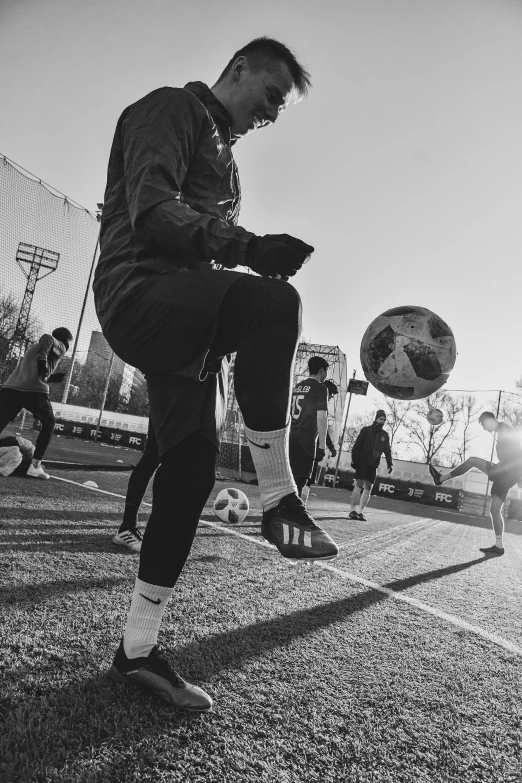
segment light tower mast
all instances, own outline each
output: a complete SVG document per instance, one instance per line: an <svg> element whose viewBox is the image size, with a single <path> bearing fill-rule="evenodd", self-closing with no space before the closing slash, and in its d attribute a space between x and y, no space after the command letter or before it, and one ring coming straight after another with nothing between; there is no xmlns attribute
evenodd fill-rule
<svg viewBox="0 0 522 783"><path fill-rule="evenodd" d="M61 254L26 243L20 242L16 256L16 260L22 271L27 278L27 283L14 332L11 341L9 359L19 359L25 350L27 343L26 335L32 301L36 287L36 283L56 270Z"/></svg>

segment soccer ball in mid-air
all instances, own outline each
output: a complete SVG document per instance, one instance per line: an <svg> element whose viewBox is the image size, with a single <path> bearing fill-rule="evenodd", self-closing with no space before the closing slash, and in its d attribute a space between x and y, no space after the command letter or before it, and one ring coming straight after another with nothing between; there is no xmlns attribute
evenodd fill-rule
<svg viewBox="0 0 522 783"><path fill-rule="evenodd" d="M243 521L249 510L249 503L246 495L240 490L233 488L226 488L219 492L214 501L213 507L215 515L223 522L231 524L237 524Z"/></svg>
<svg viewBox="0 0 522 783"><path fill-rule="evenodd" d="M360 357L363 370L368 381L385 395L397 399L412 400L424 398L436 392L447 380L456 360L456 344L451 328L437 315L426 308L415 306L404 306L389 309L371 322L362 339Z"/></svg>
<svg viewBox="0 0 522 783"><path fill-rule="evenodd" d="M426 415L426 418L430 425L435 426L440 425L443 421L443 414L441 410L435 408L431 408Z"/></svg>

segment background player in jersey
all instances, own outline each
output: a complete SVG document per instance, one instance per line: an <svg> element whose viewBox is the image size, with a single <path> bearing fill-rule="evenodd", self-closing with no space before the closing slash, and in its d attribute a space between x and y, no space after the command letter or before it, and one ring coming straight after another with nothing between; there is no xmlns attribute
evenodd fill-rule
<svg viewBox="0 0 522 783"><path fill-rule="evenodd" d="M100 256L93 285L97 314L107 341L119 357L146 375L151 416L161 462L155 478L153 506L142 541L139 568L123 638L114 658L110 674L115 680L151 691L173 706L196 711L210 709L213 701L203 690L184 681L158 651L157 640L163 614L190 551L202 510L215 482L215 465L226 408L228 354L236 353L234 385L256 471L263 513L260 532L285 557L299 559L330 559L339 553L335 541L313 521L297 494L288 459L289 409L294 360L300 333L301 303L295 288L286 281L298 272L315 248L288 234L258 236L238 225L241 186L231 147L241 138L274 122L292 101L306 96L311 77L285 45L264 37L251 42L234 54L213 86L191 81L183 88L161 87L125 109L118 121L109 160L100 237ZM256 276L232 270L241 265L250 267Z"/></svg>
<svg viewBox="0 0 522 783"><path fill-rule="evenodd" d="M316 448L316 454L313 466L312 471L302 491L301 496L302 500L306 504L310 492L310 488L312 484L316 483L319 469L319 465L322 460L320 457L321 453ZM339 392L337 385L331 380L328 379L323 381L328 393L328 402ZM326 439L326 447L332 457L336 457L337 453L327 428Z"/></svg>
<svg viewBox="0 0 522 783"><path fill-rule="evenodd" d="M354 520L366 521L363 512L370 498L372 486L375 481L377 469L379 466L382 454L384 453L388 467L388 473L392 473L393 467L389 436L383 428L386 421L386 415L384 410L377 410L373 424L362 428L354 444L351 457L352 465L356 472L355 486L352 492L351 503L351 511L348 518Z"/></svg>
<svg viewBox="0 0 522 783"><path fill-rule="evenodd" d="M439 472L430 464L429 470L435 484L440 485L447 481L464 474L472 468L476 468L487 475L492 483L491 490L491 496L490 515L495 536L495 544L489 547L480 548L485 554L500 556L504 554L504 519L502 513L502 509L510 489L522 480L522 451L518 433L506 423L498 421L492 412L486 411L479 416L479 422L483 428L496 436L496 451L499 462L495 464L486 460L474 456L447 472Z"/></svg>
<svg viewBox="0 0 522 783"><path fill-rule="evenodd" d="M324 458L326 447L328 391L324 384L329 364L322 356L312 356L308 362L309 377L297 384L292 392L291 411L291 424L289 446L289 452L290 464L298 492L300 496L312 472L316 455L319 462Z"/></svg>
<svg viewBox="0 0 522 783"><path fill-rule="evenodd" d="M0 434L24 407L41 423L41 429L36 441L32 464L28 467L26 475L31 477L45 479L51 478L44 470L41 463L54 431L54 414L49 398L49 383L63 381L64 373L55 373L57 365L66 353L73 338L71 333L66 327L59 327L50 334L43 334L37 343L30 346L0 390Z"/></svg>

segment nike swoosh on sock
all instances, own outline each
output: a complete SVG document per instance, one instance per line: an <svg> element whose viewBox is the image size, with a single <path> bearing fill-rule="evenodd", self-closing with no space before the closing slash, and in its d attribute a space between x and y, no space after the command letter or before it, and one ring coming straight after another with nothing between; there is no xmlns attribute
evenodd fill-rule
<svg viewBox="0 0 522 783"><path fill-rule="evenodd" d="M268 449L270 448L270 445L267 443L263 444L259 444L254 442L247 438L248 442L255 446L259 448Z"/></svg>
<svg viewBox="0 0 522 783"><path fill-rule="evenodd" d="M156 605L158 605L161 603L161 599L154 600L149 597L145 596L145 595L140 593L140 595L148 601Z"/></svg>

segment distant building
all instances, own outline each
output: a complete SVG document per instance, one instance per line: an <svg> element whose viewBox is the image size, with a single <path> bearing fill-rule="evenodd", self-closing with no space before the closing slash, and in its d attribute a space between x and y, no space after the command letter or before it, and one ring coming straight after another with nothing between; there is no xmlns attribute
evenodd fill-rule
<svg viewBox="0 0 522 783"><path fill-rule="evenodd" d="M95 376L105 378L108 371L112 353L112 350L101 331L93 331L91 334L90 342L85 364L86 370L91 371ZM121 387L123 379L126 365L120 358L114 355L111 373L111 377L115 379Z"/></svg>

